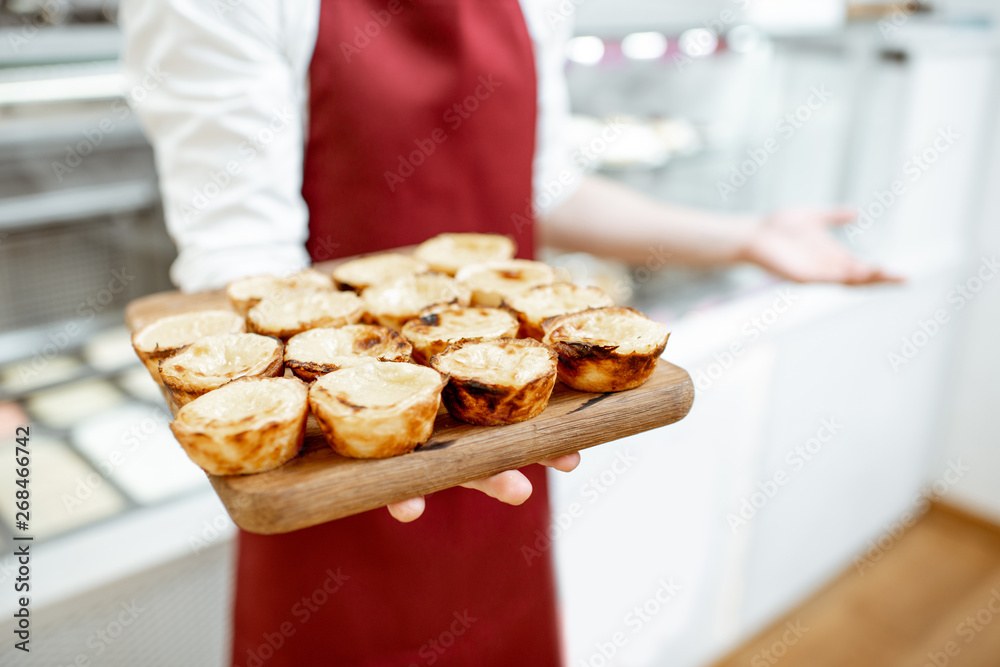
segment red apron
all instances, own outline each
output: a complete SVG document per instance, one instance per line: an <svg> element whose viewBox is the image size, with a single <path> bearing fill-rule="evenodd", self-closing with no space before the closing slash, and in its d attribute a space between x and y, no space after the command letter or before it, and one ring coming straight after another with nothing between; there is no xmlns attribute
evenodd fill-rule
<svg viewBox="0 0 1000 667"><path fill-rule="evenodd" d="M522 217L530 200L536 112L536 84L532 49L518 0L322 0L317 44L310 71L310 125L303 192L311 212L309 250L316 261L415 243L442 231L484 231L512 235L523 257L532 255L532 226ZM552 666L561 664L551 554L543 548L550 517L544 468L533 465L525 470L535 489L529 502L512 508L471 490L456 488L428 496L426 514L412 524L399 524L381 509L285 535L261 536L240 531L232 663L241 667L336 665Z"/></svg>

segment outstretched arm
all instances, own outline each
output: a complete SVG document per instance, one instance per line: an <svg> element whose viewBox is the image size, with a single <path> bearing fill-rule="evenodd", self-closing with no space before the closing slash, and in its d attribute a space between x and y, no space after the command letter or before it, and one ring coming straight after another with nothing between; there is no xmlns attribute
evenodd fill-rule
<svg viewBox="0 0 1000 667"><path fill-rule="evenodd" d="M852 221L856 213L850 209L788 209L766 216L728 215L665 204L611 180L588 175L574 194L538 222L542 243L566 249L614 257L632 263L643 263L655 252L657 257L666 254L680 265L723 265L747 262L756 264L783 278L799 282L828 282L859 284L895 280L882 271L852 256L830 233L830 227Z"/></svg>

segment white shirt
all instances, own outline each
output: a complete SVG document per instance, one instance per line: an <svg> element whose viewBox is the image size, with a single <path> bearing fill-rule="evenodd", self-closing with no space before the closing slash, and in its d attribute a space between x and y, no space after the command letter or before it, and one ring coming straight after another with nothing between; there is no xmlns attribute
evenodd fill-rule
<svg viewBox="0 0 1000 667"><path fill-rule="evenodd" d="M216 288L235 278L258 273L287 273L309 265L304 245L308 234L308 211L301 193L308 104L308 70L317 37L320 0L122 0L121 19L127 35L123 57L129 89L127 93L155 149L167 227L179 250L171 272L172 281L185 291ZM560 198L538 197L546 183L580 181L564 139L569 117L568 95L563 74L565 47L572 26L556 0L520 0L535 52L538 87L537 143L533 169L536 215L542 215L571 193L572 187L563 187Z"/></svg>

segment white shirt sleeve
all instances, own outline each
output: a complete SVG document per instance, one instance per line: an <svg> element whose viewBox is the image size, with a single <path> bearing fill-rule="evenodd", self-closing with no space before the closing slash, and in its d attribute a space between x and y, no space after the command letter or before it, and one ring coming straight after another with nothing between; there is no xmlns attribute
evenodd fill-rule
<svg viewBox="0 0 1000 667"><path fill-rule="evenodd" d="M565 74L567 46L572 33L572 11L567 11L566 6L575 7L564 0L521 0L521 6L534 47L538 85L538 109L536 147L533 169L533 203L536 216L543 217L574 193L582 181L583 173L572 157L573 153L569 135L571 115L569 94Z"/></svg>
<svg viewBox="0 0 1000 667"><path fill-rule="evenodd" d="M308 232L308 212L301 195L306 77L318 25L318 0L290 2L255 0L233 3L198 0L123 0L120 13L127 37L123 57L130 100L154 146L168 230L180 253L170 272L174 283L186 291L218 287L235 278L257 273L287 273L310 264L304 245Z"/></svg>
<svg viewBox="0 0 1000 667"><path fill-rule="evenodd" d="M126 36L123 58L129 89L127 94L154 147L168 229L180 252L171 270L172 281L185 291L216 288L235 278L258 273L288 273L310 264L304 245L308 234L308 212L301 195L308 70L318 31L319 0L273 1L121 0L121 17ZM578 187L581 173L572 160L568 141L569 99L563 72L571 21L556 9L559 0L520 0L535 51L539 106L533 182L535 213L543 217Z"/></svg>

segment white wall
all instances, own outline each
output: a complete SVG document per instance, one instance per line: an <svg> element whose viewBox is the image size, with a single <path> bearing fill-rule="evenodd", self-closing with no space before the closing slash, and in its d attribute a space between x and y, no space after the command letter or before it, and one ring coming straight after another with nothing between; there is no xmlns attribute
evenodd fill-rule
<svg viewBox="0 0 1000 667"><path fill-rule="evenodd" d="M1000 275L984 283L980 292L963 307L958 353L948 404L949 412L941 456L935 474L940 475L950 460L961 459L970 469L963 483L947 498L1000 523ZM975 277L984 257L1000 260L1000 160L1000 120L995 98L992 103L993 128L991 134L984 134L982 140L987 152L980 214L963 270L963 281Z"/></svg>

